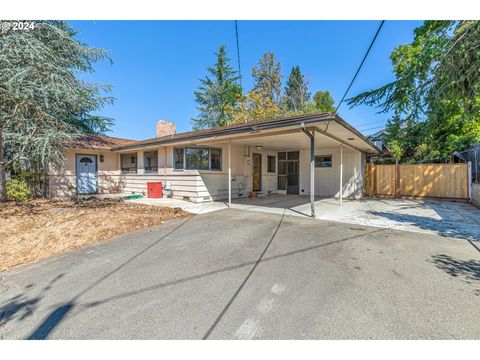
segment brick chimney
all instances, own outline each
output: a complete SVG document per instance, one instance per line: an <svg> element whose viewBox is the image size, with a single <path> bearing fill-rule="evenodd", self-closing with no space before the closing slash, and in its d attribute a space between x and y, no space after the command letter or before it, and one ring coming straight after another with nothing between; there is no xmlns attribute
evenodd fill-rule
<svg viewBox="0 0 480 360"><path fill-rule="evenodd" d="M156 135L157 137L161 137L169 135L172 135L176 133L176 126L174 123L162 120L159 120L156 125Z"/></svg>

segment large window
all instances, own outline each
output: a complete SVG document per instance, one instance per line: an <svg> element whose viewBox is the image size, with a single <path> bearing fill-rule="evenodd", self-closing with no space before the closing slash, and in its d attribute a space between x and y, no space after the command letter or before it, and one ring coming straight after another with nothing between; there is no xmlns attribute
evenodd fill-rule
<svg viewBox="0 0 480 360"><path fill-rule="evenodd" d="M185 148L185 169L192 170L209 170L209 149L203 148Z"/></svg>
<svg viewBox="0 0 480 360"><path fill-rule="evenodd" d="M174 148L174 169L200 170L216 170L220 171L222 168L222 150L218 148L186 147L188 148Z"/></svg>
<svg viewBox="0 0 480 360"><path fill-rule="evenodd" d="M315 167L320 168L331 168L332 166L332 155L317 155L319 156L315 156Z"/></svg>
<svg viewBox="0 0 480 360"><path fill-rule="evenodd" d="M158 172L158 152L156 151L147 151L149 152L144 152L144 169L145 173L153 173Z"/></svg>

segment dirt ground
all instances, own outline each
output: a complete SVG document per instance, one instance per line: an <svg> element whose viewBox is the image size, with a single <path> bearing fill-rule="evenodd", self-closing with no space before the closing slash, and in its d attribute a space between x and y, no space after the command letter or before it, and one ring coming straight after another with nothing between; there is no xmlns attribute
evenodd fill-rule
<svg viewBox="0 0 480 360"><path fill-rule="evenodd" d="M32 262L59 253L109 239L122 233L134 231L161 224L167 220L189 215L180 209L127 203L120 200L110 199L92 199L78 201L68 200L64 201L34 200L22 204L11 202L0 204L0 272L22 264Z"/></svg>

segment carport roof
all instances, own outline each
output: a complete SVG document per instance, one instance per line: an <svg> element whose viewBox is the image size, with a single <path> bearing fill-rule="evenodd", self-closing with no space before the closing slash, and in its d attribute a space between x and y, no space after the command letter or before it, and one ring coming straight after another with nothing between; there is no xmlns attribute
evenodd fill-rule
<svg viewBox="0 0 480 360"><path fill-rule="evenodd" d="M370 141L357 130L337 115L330 112L326 112L297 116L274 119L258 120L221 127L212 128L196 131L191 131L143 140L117 146L113 146L110 150L124 150L159 145L173 144L179 142L204 139L214 137L227 137L231 135L254 132L265 130L286 128L304 123L306 126L317 123L334 121L350 133L353 134L366 144L372 153L380 153L380 150Z"/></svg>

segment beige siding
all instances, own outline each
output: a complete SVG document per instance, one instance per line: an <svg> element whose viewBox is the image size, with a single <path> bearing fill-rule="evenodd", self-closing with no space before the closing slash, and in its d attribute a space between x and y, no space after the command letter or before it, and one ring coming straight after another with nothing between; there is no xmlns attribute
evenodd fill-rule
<svg viewBox="0 0 480 360"><path fill-rule="evenodd" d="M338 197L340 186L340 147L327 149L316 149L315 155L332 155L332 168L315 168L315 196L328 197L333 196ZM360 152L344 147L343 152L343 197L361 198L363 189L363 173L361 165L365 160ZM300 194L306 195L310 193L310 152L306 150L300 151Z"/></svg>
<svg viewBox="0 0 480 360"><path fill-rule="evenodd" d="M118 181L118 177L120 173L118 169L118 154L108 151L77 150L71 149L64 152L65 158L64 165L60 168L51 168L49 175L49 195L52 197L66 197L76 195L76 154L88 154L97 155L98 181L98 187L99 193L108 193L115 192L115 188L119 186ZM100 155L103 155L104 161L100 162Z"/></svg>
<svg viewBox="0 0 480 360"><path fill-rule="evenodd" d="M158 151L158 173L152 174L144 174L142 167L142 151L137 151L138 165L138 174L121 174L120 167L120 153L108 151L99 151L75 150L66 151L66 160L62 169L52 170L50 174L50 196L55 197L71 196L76 193L75 154L92 154L104 156L104 162L98 161L98 188L100 193L113 193L142 194L147 192L147 181L162 181L166 189L166 193L180 199L187 198L192 201L199 202L220 199L226 199L228 195L228 155L226 142L221 144L216 143L208 146L222 148L222 171L173 170L173 146L169 146L147 149ZM278 152L250 146L250 157L244 155L244 146L232 145L231 163L232 167L232 196L248 196L252 188L252 173L251 154L256 153L262 154L262 193L277 193L277 181L278 162L274 173L268 173L267 155L278 157ZM360 197L362 193L363 179L362 165L365 161L365 155L344 147L344 155L343 188L345 197ZM339 184L339 148L316 150L316 155L332 155L333 167L329 169L315 169L316 183L315 191L317 196L338 196ZM300 194L306 195L310 194L309 185L309 150L300 150ZM132 153L131 150L123 153Z"/></svg>

